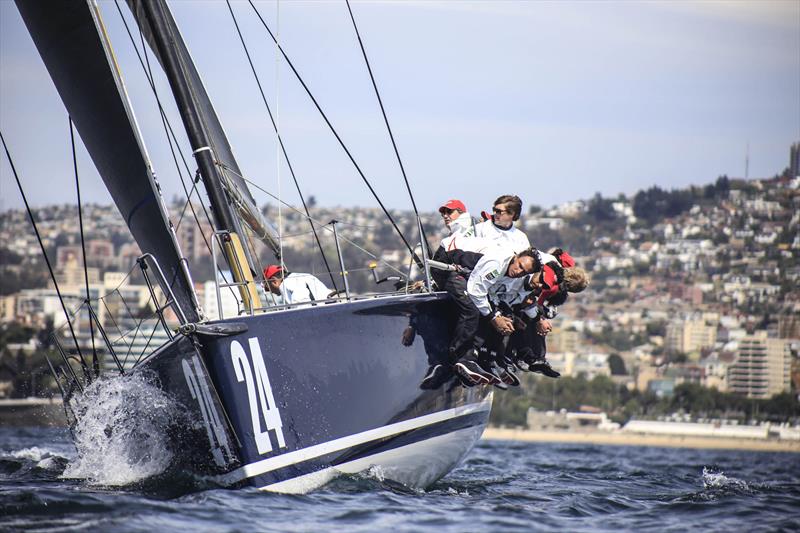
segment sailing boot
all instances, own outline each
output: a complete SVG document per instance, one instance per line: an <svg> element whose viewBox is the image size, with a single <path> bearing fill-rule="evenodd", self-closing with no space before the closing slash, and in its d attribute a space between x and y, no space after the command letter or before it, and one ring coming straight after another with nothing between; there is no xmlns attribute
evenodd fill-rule
<svg viewBox="0 0 800 533"><path fill-rule="evenodd" d="M452 376L452 370L443 364L434 364L429 367L428 371L420 384L420 388L424 390L431 390L439 388L442 385Z"/></svg>
<svg viewBox="0 0 800 533"><path fill-rule="evenodd" d="M562 375L559 372L552 368L550 364L544 359L539 359L532 362L529 366L531 372L539 373L551 378L558 378Z"/></svg>
<svg viewBox="0 0 800 533"><path fill-rule="evenodd" d="M498 385L503 384L503 381L497 370L494 360L496 356L496 352L488 350L486 347L481 347L479 350L478 362L483 371L492 378L492 384L503 390L506 389Z"/></svg>
<svg viewBox="0 0 800 533"><path fill-rule="evenodd" d="M520 385L520 380L513 371L513 366L505 367L500 366L499 369L499 375L503 382L504 383L510 386L516 387Z"/></svg>
<svg viewBox="0 0 800 533"><path fill-rule="evenodd" d="M533 353L531 349L526 347L516 351L515 357L514 364L519 370L527 372L531 371L530 366L533 362Z"/></svg>
<svg viewBox="0 0 800 533"><path fill-rule="evenodd" d="M472 386L482 384L488 384L494 382L496 378L491 374L487 373L477 362L477 352L471 348L467 353L456 362L453 369L462 379L468 386Z"/></svg>

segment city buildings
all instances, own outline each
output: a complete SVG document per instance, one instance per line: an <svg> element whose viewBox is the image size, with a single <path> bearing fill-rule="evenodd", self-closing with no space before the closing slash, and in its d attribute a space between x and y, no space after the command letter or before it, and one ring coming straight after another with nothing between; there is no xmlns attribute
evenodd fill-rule
<svg viewBox="0 0 800 533"><path fill-rule="evenodd" d="M783 392L788 392L790 388L790 381L791 343L788 339L769 338L764 330L747 336L740 340L736 362L729 367L728 374L728 386L731 391L756 399L766 399Z"/></svg>
<svg viewBox="0 0 800 533"><path fill-rule="evenodd" d="M716 182L679 191L661 191L664 200L645 207L656 209L680 201L683 205L652 220L634 197L608 199L607 219L598 225L589 212L596 199L529 211L519 223L537 247L564 246L591 275L589 290L571 296L553 321L554 331L547 339L549 360L565 376L609 376L613 365L615 382L668 397L683 382L737 393L750 398L765 398L789 390L792 379L800 385L800 179L795 172L800 144L794 144L789 173L769 179L745 180L721 177ZM141 254L113 206L84 206L88 267L84 273L76 206L49 206L34 213L70 311L79 307L84 299L86 273L100 322L112 333L122 359L136 360L136 353L160 343L164 333L153 323L149 291L135 275L135 259ZM67 324L24 211L0 212L0 326L14 322L41 329L51 318L57 330ZM384 289L388 284L376 286L367 265L373 260L347 241L352 241L405 274L410 258L377 208L331 208L311 206L315 220L341 220L339 234L351 288L363 292ZM183 202L173 206L177 237L192 270L199 301L208 318L220 315L213 269L205 242L212 234L199 206L200 227ZM288 265L300 271L320 272L324 269L304 215L289 209L281 211L284 256ZM392 215L406 235L418 234L414 212L392 210ZM219 291L223 317L238 315L237 297L228 289ZM444 231L437 213L421 214L431 243ZM82 344L91 345L89 319L81 310L73 323ZM329 231L319 231L330 260L337 253ZM264 208L268 217L278 219L274 206Z"/></svg>

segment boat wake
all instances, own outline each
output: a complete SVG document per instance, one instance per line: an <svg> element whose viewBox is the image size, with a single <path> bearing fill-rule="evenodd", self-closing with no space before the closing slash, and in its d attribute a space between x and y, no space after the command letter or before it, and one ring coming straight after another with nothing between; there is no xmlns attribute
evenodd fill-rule
<svg viewBox="0 0 800 533"><path fill-rule="evenodd" d="M80 479L94 485L109 486L123 486L139 483L167 472L174 460L174 453L170 447L169 428L180 421L184 415L178 406L159 388L152 383L153 378L144 371L107 379L100 379L89 385L83 393L73 398L71 402L77 421L73 430L77 458L68 464L62 475L65 479Z"/></svg>

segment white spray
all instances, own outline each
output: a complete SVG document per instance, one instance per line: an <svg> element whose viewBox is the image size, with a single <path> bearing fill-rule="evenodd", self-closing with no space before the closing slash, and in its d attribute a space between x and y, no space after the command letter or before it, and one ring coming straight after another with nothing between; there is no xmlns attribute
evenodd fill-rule
<svg viewBox="0 0 800 533"><path fill-rule="evenodd" d="M180 412L174 401L169 398L164 391L152 384L152 376L142 372L97 380L87 387L83 394L72 399L71 404L78 420L73 432L78 457L68 465L62 477L83 479L93 484L116 486L132 484L165 472L174 457L169 448L168 427L178 419Z"/></svg>

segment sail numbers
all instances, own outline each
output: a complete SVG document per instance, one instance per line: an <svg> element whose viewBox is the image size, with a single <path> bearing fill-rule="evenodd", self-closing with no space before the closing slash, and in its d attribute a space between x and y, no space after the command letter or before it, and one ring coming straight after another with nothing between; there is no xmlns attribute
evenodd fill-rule
<svg viewBox="0 0 800 533"><path fill-rule="evenodd" d="M274 398L260 346L257 337L247 339L252 357L252 368L244 347L237 341L231 342L231 357L238 383L244 381L246 385L254 435L259 454L264 454L273 450L268 431L274 431L278 444L278 449L286 446L282 429L282 424L279 411ZM265 429L262 430L262 421Z"/></svg>
<svg viewBox="0 0 800 533"><path fill-rule="evenodd" d="M229 442L227 434L213 400L206 379L206 375L198 356L194 355L189 359L183 359L181 363L186 381L192 396L197 402L206 430L213 459L218 466L225 466L231 460L232 456L231 446Z"/></svg>

